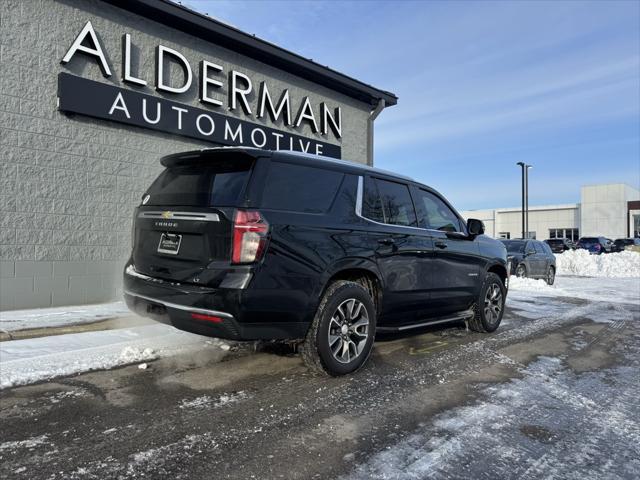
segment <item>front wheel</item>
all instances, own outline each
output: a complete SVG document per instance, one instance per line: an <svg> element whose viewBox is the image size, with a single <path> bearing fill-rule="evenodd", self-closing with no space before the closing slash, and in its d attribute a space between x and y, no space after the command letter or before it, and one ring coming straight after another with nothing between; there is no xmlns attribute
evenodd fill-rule
<svg viewBox="0 0 640 480"><path fill-rule="evenodd" d="M549 285L553 285L555 280L555 268L552 266L550 266L546 277L546 283Z"/></svg>
<svg viewBox="0 0 640 480"><path fill-rule="evenodd" d="M525 265L521 263L516 268L515 275L518 277L525 277L527 276L527 272L526 267Z"/></svg>
<svg viewBox="0 0 640 480"><path fill-rule="evenodd" d="M506 297L506 290L501 278L496 273L487 273L474 308L474 315L468 322L470 329L477 332L492 332L497 329L503 317Z"/></svg>
<svg viewBox="0 0 640 480"><path fill-rule="evenodd" d="M335 376L349 374L360 368L366 361L371 351L375 335L376 313L373 301L368 291L358 283L350 281L337 281L330 285L324 295L302 346L302 357L308 367L317 372Z"/></svg>

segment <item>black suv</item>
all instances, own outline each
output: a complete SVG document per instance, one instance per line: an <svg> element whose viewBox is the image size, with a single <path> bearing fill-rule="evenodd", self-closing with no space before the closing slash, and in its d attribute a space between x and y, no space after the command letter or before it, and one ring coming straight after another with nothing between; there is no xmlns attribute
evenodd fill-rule
<svg viewBox="0 0 640 480"><path fill-rule="evenodd" d="M352 372L367 361L376 331L400 331L429 324L465 320L473 331L493 332L502 320L508 282L506 250L501 243L483 235L483 222L471 219L466 223L438 192L411 179L354 163L291 152L274 152L245 148L216 148L170 155L160 161L166 168L144 194L134 216L133 251L124 271L124 296L131 310L190 332L233 340L300 340L307 365L335 376Z"/></svg>
<svg viewBox="0 0 640 480"><path fill-rule="evenodd" d="M548 239L543 241L551 248L552 253L562 253L569 250L575 250L576 248L574 243L570 239L564 238L556 238L552 239Z"/></svg>
<svg viewBox="0 0 640 480"><path fill-rule="evenodd" d="M545 280L547 284L553 285L556 273L556 258L548 244L540 241L534 240L510 239L512 240L501 240L506 247L509 263L513 273L518 277L526 277Z"/></svg>
<svg viewBox="0 0 640 480"><path fill-rule="evenodd" d="M615 251L620 252L624 251L627 246L640 246L640 238L618 238L614 242Z"/></svg>

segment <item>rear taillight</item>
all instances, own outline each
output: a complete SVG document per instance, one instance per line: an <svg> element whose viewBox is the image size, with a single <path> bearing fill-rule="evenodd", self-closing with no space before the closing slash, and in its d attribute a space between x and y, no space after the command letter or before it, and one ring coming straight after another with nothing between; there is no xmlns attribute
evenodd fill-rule
<svg viewBox="0 0 640 480"><path fill-rule="evenodd" d="M232 262L236 264L254 262L260 260L265 250L269 225L258 211L242 210L237 210L235 216L233 228L233 239Z"/></svg>
<svg viewBox="0 0 640 480"><path fill-rule="evenodd" d="M222 318L218 316L209 315L197 313L191 313L191 318L198 320L207 321L214 323L219 323L224 322Z"/></svg>

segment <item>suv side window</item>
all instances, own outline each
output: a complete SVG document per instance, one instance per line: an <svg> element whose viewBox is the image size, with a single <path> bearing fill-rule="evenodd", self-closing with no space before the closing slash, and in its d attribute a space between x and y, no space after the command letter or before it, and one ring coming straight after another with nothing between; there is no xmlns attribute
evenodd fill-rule
<svg viewBox="0 0 640 480"><path fill-rule="evenodd" d="M363 215L367 218L383 223L404 226L417 226L417 219L408 186L404 184L379 179L367 178L367 182L365 182L365 188L363 202ZM382 213L382 221L380 218Z"/></svg>
<svg viewBox="0 0 640 480"><path fill-rule="evenodd" d="M460 221L456 214L437 196L429 192L420 189L419 194L424 207L425 217L423 220L424 225L420 225L425 228L447 232L460 232L464 231L461 227Z"/></svg>
<svg viewBox="0 0 640 480"><path fill-rule="evenodd" d="M272 161L268 172L262 197L262 208L267 209L309 213L324 213L329 209L340 186L344 177L343 173L327 169L292 164L276 161Z"/></svg>
<svg viewBox="0 0 640 480"><path fill-rule="evenodd" d="M536 253L541 254L545 253L544 249L540 243L538 242L533 242L533 243Z"/></svg>
<svg viewBox="0 0 640 480"><path fill-rule="evenodd" d="M533 241L528 241L526 244L525 250L525 254L531 254L536 253L536 252Z"/></svg>
<svg viewBox="0 0 640 480"><path fill-rule="evenodd" d="M553 253L549 245L543 242L541 245L545 253L552 255Z"/></svg>

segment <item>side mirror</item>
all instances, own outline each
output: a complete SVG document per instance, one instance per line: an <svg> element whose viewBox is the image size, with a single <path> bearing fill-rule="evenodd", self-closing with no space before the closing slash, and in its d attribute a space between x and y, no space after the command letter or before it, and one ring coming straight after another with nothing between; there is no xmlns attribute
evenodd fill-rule
<svg viewBox="0 0 640 480"><path fill-rule="evenodd" d="M485 229L484 225L482 221L477 219L468 219L467 224L467 229L469 234L475 236L484 234L485 230Z"/></svg>

